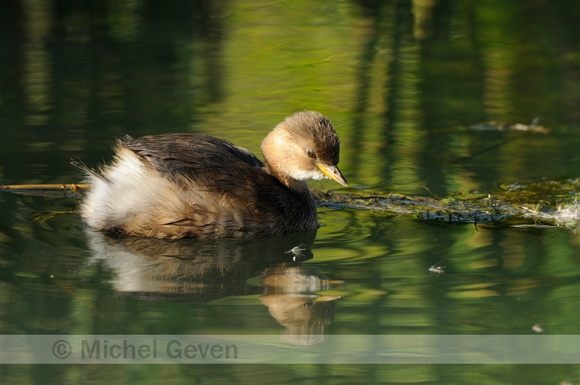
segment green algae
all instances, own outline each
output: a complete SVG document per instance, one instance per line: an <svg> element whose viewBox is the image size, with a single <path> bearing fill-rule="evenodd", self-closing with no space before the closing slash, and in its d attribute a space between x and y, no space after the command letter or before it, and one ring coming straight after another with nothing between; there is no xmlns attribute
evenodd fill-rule
<svg viewBox="0 0 580 385"><path fill-rule="evenodd" d="M500 186L487 194L479 192L461 193L442 198L438 197L412 196L392 193L384 195L378 194L348 194L331 191L315 191L319 206L337 209L355 209L368 210L395 215L410 215L426 221L436 221L452 223L480 223L504 221L515 219L533 220L537 223L524 226L546 226L546 222L558 226L577 226L580 222L580 205L575 198L580 190L580 179L573 178L538 182L526 185L517 183Z"/></svg>

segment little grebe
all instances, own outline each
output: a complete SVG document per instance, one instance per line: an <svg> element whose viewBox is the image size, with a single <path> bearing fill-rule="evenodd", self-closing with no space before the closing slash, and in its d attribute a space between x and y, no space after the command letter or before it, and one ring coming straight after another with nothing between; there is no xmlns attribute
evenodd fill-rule
<svg viewBox="0 0 580 385"><path fill-rule="evenodd" d="M158 238L239 238L255 236L271 236L317 229L317 219L315 202L305 180L330 178L347 187L347 183L337 166L339 159L339 139L330 121L317 112L303 111L288 117L271 131L262 143L263 163L247 150L220 139L201 134L176 133L121 140L115 145L115 161L100 172L87 170L90 189L81 206L81 216L89 226L116 235L128 235Z"/></svg>

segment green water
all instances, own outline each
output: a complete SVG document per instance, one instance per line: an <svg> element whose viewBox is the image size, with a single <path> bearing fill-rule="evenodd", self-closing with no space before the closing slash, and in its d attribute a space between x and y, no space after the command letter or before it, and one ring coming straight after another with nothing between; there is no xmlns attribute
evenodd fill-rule
<svg viewBox="0 0 580 385"><path fill-rule="evenodd" d="M576 1L317 1L120 1L0 2L0 179L4 184L80 182L81 175L69 162L75 158L94 168L110 159L115 138L169 132L201 132L228 139L259 154L260 141L283 117L302 109L318 110L332 119L341 139L341 169L351 187L345 190L332 181L313 182L312 188L372 194L392 193L446 197L453 194L492 193L498 186L580 176L580 7ZM79 203L75 197L0 194L0 327L3 334L276 334L291 347L296 335L351 334L580 334L580 239L574 232L558 228L515 228L509 223L450 225L366 210L319 208L321 226L316 235L242 243L112 243L84 229L76 213L61 213L45 221L34 219L45 211L73 212ZM315 384L385 383L480 384L551 384L580 382L580 366L569 365L304 365L20 365L0 367L2 383L292 383ZM529 125L536 116L548 133L510 130L474 130L472 126L486 121ZM298 257L284 253L296 244L311 245ZM319 282L308 287L285 282L284 276L302 282ZM442 267L442 275L428 272L433 265ZM561 201L575 199L574 190Z"/></svg>

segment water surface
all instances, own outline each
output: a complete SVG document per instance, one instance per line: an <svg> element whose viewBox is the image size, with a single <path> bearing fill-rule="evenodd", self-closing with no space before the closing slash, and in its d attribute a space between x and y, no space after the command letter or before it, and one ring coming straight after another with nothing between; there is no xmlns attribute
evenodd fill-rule
<svg viewBox="0 0 580 385"><path fill-rule="evenodd" d="M371 194L395 193L439 197L471 193L492 194L500 185L522 184L580 175L578 106L580 102L580 7L574 2L415 2L321 1L317 2L177 1L171 3L148 1L48 3L34 0L0 5L0 178L4 184L80 182L82 175L69 161L75 158L94 168L110 159L115 138L169 132L202 132L230 140L259 154L260 141L283 117L305 108L319 111L331 118L341 138L341 169L352 188L341 189L332 181L312 182L312 188ZM275 334L287 345L321 343L322 335L331 334L572 334L580 333L580 240L574 232L558 228L514 228L511 223L447 224L365 210L320 207L318 233L280 239L242 242L212 242L114 241L84 229L76 213L77 197L3 194L0 198L0 323L3 334ZM273 383L283 379L295 383L577 383L580 373L576 365L411 365L187 366L6 366L2 370L6 383L58 383ZM548 133L471 128L483 122L529 125L537 117ZM34 220L47 211L63 213ZM433 265L441 267L442 275L428 271ZM575 191L561 200L575 198Z"/></svg>

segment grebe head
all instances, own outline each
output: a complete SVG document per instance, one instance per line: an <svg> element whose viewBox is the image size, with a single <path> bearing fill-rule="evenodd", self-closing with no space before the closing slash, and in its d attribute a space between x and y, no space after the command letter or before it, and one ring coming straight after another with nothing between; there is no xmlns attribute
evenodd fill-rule
<svg viewBox="0 0 580 385"><path fill-rule="evenodd" d="M338 168L340 144L335 130L329 120L318 112L310 111L303 111L290 116L276 126L264 140L261 147L265 161L272 174L290 187L296 187L303 184L305 180L329 178L334 180L344 186L349 186Z"/></svg>

